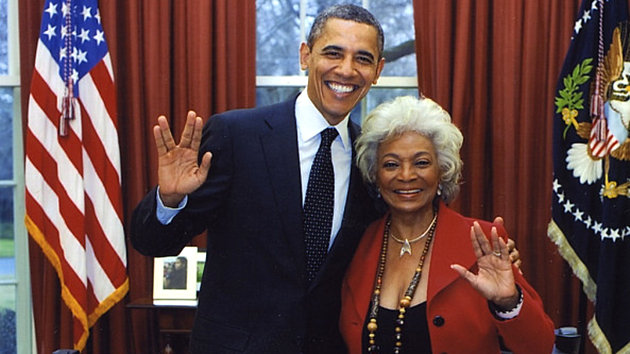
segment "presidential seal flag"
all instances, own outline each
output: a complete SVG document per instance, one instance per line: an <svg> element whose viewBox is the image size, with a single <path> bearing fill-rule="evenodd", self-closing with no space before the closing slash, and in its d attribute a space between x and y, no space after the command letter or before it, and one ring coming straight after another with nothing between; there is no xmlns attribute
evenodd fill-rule
<svg viewBox="0 0 630 354"><path fill-rule="evenodd" d="M570 45L559 79L555 99L555 113L553 117L553 160L554 166L552 219L548 228L548 235L558 246L559 251L582 283L584 292L595 305L595 314L588 324L588 334L591 341L600 353L630 353L630 138L630 29L626 0L587 0L582 3L575 23Z"/></svg>
<svg viewBox="0 0 630 354"><path fill-rule="evenodd" d="M73 335L74 348L80 350L85 347L90 328L100 316L126 295L129 286L126 268L126 253L122 209L120 164L113 71L96 0L47 0L44 7L29 98L25 165L26 224L29 234L39 245L57 272L61 287L61 297L74 316Z"/></svg>

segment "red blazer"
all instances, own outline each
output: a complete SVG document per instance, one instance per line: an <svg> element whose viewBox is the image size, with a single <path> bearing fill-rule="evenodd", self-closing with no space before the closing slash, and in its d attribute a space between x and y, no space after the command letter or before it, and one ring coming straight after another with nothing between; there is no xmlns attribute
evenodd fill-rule
<svg viewBox="0 0 630 354"><path fill-rule="evenodd" d="M487 301L464 279L459 277L458 273L450 268L450 264L457 263L469 269L476 268L476 259L470 241L470 229L474 219L464 217L450 209L443 202L439 208L439 213L431 259L427 298L427 320L433 353L500 353L498 336L503 337L505 345L515 353L551 353L554 342L554 326L550 318L545 314L540 297L518 271L514 269L515 280L522 290L524 298L520 314L515 318L503 321L496 319L489 309ZM366 231L356 252L342 285L342 308L340 320L340 328L350 354L361 353L361 336L372 293L378 259L380 254L386 217L372 223ZM482 227L489 236L492 223L480 221ZM499 234L504 238L507 232L499 226Z"/></svg>

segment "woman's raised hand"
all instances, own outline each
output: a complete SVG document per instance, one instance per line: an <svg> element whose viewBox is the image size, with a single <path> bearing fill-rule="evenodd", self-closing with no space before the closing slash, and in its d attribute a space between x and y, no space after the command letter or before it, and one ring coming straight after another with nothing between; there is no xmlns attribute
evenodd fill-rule
<svg viewBox="0 0 630 354"><path fill-rule="evenodd" d="M158 183L160 187L160 197L165 206L176 207L186 195L200 187L206 179L210 166L212 154L207 151L203 156L201 164L198 164L198 156L201 139L203 120L193 111L188 111L186 124L182 133L179 144L175 144L166 116L158 116L157 123L153 128L153 133L158 153Z"/></svg>
<svg viewBox="0 0 630 354"><path fill-rule="evenodd" d="M492 226L490 242L488 240L478 222L475 221L470 231L471 240L474 252L477 259L478 273L474 274L460 265L455 264L450 266L455 270L464 278L483 296L501 309L512 309L518 302L519 298L519 294L515 285L513 272L507 245L498 235L496 227Z"/></svg>

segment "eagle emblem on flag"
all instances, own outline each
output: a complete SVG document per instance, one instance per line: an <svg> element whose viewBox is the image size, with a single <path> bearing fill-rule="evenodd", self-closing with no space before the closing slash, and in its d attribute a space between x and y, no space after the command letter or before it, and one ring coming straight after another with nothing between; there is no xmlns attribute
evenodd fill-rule
<svg viewBox="0 0 630 354"><path fill-rule="evenodd" d="M623 58L628 49L628 23L626 22L614 29L611 43L600 68L593 68L592 58L586 58L567 76L563 80L565 87L559 91L555 99L556 113L560 113L566 126L565 131L573 129L585 142L575 142L567 151L567 167L581 183L591 184L604 177L605 182L601 192L602 196L607 198L630 197L630 181L614 181L609 179L610 158L630 162L630 58ZM584 98L578 86L587 84L594 69L596 70L591 90L591 121L577 122L579 111L584 109Z"/></svg>

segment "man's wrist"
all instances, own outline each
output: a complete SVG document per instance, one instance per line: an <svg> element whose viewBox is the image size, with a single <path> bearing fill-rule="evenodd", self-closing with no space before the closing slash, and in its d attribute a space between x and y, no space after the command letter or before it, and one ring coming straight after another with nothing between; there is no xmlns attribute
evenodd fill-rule
<svg viewBox="0 0 630 354"><path fill-rule="evenodd" d="M183 200L186 196L187 195L165 195L161 193L159 186L158 187L158 193L159 199L165 207L172 208L179 208Z"/></svg>
<svg viewBox="0 0 630 354"><path fill-rule="evenodd" d="M157 188L156 198L157 202L156 213L157 220L164 225L169 224L172 220L179 212L181 210L186 206L187 202L187 195L182 199L176 207L170 207L164 204L164 203L159 192L159 185Z"/></svg>

